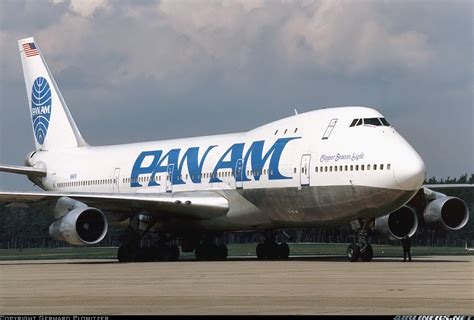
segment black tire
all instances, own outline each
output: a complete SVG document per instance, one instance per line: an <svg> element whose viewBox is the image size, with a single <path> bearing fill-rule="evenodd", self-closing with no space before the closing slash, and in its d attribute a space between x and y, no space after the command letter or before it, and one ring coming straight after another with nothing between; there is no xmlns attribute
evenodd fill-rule
<svg viewBox="0 0 474 320"><path fill-rule="evenodd" d="M265 248L263 243L259 243L256 248L256 255L258 260L264 260L266 255L265 254Z"/></svg>
<svg viewBox="0 0 474 320"><path fill-rule="evenodd" d="M220 260L226 260L228 255L228 249L226 245L224 244L219 244L217 248L217 259Z"/></svg>
<svg viewBox="0 0 474 320"><path fill-rule="evenodd" d="M202 261L206 260L207 256L206 252L206 248L204 246L200 245L198 245L195 249L195 254L196 260L201 261Z"/></svg>
<svg viewBox="0 0 474 320"><path fill-rule="evenodd" d="M281 243L280 245L279 243L278 253L279 251L278 258L282 260L286 260L289 258L290 250L290 249L287 243Z"/></svg>
<svg viewBox="0 0 474 320"><path fill-rule="evenodd" d="M370 262L372 260L373 256L373 249L371 245L368 245L365 251L363 253L361 250L360 255L361 261L366 262Z"/></svg>
<svg viewBox="0 0 474 320"><path fill-rule="evenodd" d="M179 260L180 252L179 247L174 245L168 248L169 254L169 261L177 261Z"/></svg>
<svg viewBox="0 0 474 320"><path fill-rule="evenodd" d="M270 242L265 244L266 255L267 259L272 260L277 260L279 257L279 253L280 249L278 244L274 242Z"/></svg>
<svg viewBox="0 0 474 320"><path fill-rule="evenodd" d="M117 254L118 261L122 263L129 262L133 262L135 259L136 248L131 248L133 247L126 245L124 245L119 247Z"/></svg>
<svg viewBox="0 0 474 320"><path fill-rule="evenodd" d="M360 256L360 247L355 244L350 244L347 249L347 256L350 262L357 262Z"/></svg>

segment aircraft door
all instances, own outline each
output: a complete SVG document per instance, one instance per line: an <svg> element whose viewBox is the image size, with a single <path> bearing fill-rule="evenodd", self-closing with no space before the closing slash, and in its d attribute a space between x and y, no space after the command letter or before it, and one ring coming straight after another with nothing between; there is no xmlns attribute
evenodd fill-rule
<svg viewBox="0 0 474 320"><path fill-rule="evenodd" d="M310 184L310 165L311 155L307 154L303 155L302 156L301 161L300 178L301 186L309 186Z"/></svg>
<svg viewBox="0 0 474 320"><path fill-rule="evenodd" d="M54 173L52 174L51 183L53 190L57 190L57 186L56 183L57 177L56 173Z"/></svg>
<svg viewBox="0 0 474 320"><path fill-rule="evenodd" d="M241 159L240 158L237 162L235 170L235 176L234 174L236 189L242 189L243 187L243 160Z"/></svg>
<svg viewBox="0 0 474 320"><path fill-rule="evenodd" d="M113 192L119 192L120 178L120 168L115 168L113 176L112 184L113 186Z"/></svg>
<svg viewBox="0 0 474 320"><path fill-rule="evenodd" d="M166 183L166 192L172 192L173 172L174 174L174 164L169 164L167 168Z"/></svg>

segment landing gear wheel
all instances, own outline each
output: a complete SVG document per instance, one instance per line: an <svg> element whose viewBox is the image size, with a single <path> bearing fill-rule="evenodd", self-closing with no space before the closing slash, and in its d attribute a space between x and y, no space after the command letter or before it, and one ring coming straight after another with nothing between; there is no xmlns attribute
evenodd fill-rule
<svg viewBox="0 0 474 320"><path fill-rule="evenodd" d="M264 245L263 243L259 243L256 248L256 255L258 260L264 260L265 258L265 250Z"/></svg>
<svg viewBox="0 0 474 320"><path fill-rule="evenodd" d="M174 245L175 246L171 246L168 248L169 252L169 261L178 261L179 259L180 251L178 246Z"/></svg>
<svg viewBox="0 0 474 320"><path fill-rule="evenodd" d="M217 246L217 250L216 254L217 260L226 260L228 254L228 250L226 245L224 244L220 244Z"/></svg>
<svg viewBox="0 0 474 320"><path fill-rule="evenodd" d="M360 247L353 243L348 246L347 252L347 256L350 262L357 262L359 258L360 254Z"/></svg>
<svg viewBox="0 0 474 320"><path fill-rule="evenodd" d="M198 261L203 261L207 259L207 252L206 247L205 247L200 244L195 249L195 256Z"/></svg>
<svg viewBox="0 0 474 320"><path fill-rule="evenodd" d="M284 243L279 244L278 251L278 258L281 260L287 260L289 257L290 250L288 244L283 242Z"/></svg>
<svg viewBox="0 0 474 320"><path fill-rule="evenodd" d="M136 250L136 249L129 245L124 245L119 247L117 255L118 261L122 263L123 262L132 262L135 260Z"/></svg>
<svg viewBox="0 0 474 320"><path fill-rule="evenodd" d="M361 251L360 254L361 261L366 262L370 262L372 260L373 256L373 250L371 245L367 245L365 251Z"/></svg>

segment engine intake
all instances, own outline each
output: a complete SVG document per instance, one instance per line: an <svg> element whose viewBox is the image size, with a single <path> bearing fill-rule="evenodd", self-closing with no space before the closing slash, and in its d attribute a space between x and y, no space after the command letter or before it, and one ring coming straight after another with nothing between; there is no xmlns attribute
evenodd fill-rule
<svg viewBox="0 0 474 320"><path fill-rule="evenodd" d="M66 214L60 219L56 221L50 226L49 231L51 237L57 240L65 241L74 245L92 245L98 243L103 240L108 230L108 225L106 217L100 210L89 207L83 207L72 210Z"/></svg>
<svg viewBox="0 0 474 320"><path fill-rule="evenodd" d="M469 219L469 211L467 205L462 199L454 197L444 196L445 197L440 197L428 203L424 211L424 219L427 224L438 226L448 230L458 230L464 227L467 223Z"/></svg>
<svg viewBox="0 0 474 320"><path fill-rule="evenodd" d="M418 219L415 211L411 208L407 206L404 206L399 209L387 215L380 217L375 220L375 224L372 230L376 233L391 237L391 238L400 239L404 238L406 236L413 236L417 230L418 224Z"/></svg>

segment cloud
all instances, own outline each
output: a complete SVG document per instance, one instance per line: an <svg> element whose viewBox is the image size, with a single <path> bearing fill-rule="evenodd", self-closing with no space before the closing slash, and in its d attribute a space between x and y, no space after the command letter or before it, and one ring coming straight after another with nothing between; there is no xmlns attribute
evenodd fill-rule
<svg viewBox="0 0 474 320"><path fill-rule="evenodd" d="M106 10L110 8L108 0L69 0L70 2L69 7L70 11L71 11L84 17L92 16L96 11L101 9ZM48 0L54 4L61 4L65 2L65 0Z"/></svg>
<svg viewBox="0 0 474 320"><path fill-rule="evenodd" d="M200 1L154 0L88 1L64 0L17 1L0 1L0 45L2 49L0 87L2 113L11 116L0 118L0 162L19 163L32 146L31 131L20 62L18 57L17 40L27 36L35 37L81 129L91 144L115 143L244 130L289 115L295 107L301 112L327 105L372 105L388 117L424 157L429 171L438 174L474 170L472 157L460 157L448 168L449 154L460 154L473 148L472 139L464 139L456 144L452 142L460 136L472 137L473 102L472 1L413 1L409 2L375 1L304 0L300 1L279 0L214 0ZM423 131L426 127L446 128L445 118L456 124L445 130ZM15 135L15 143L7 138Z"/></svg>

